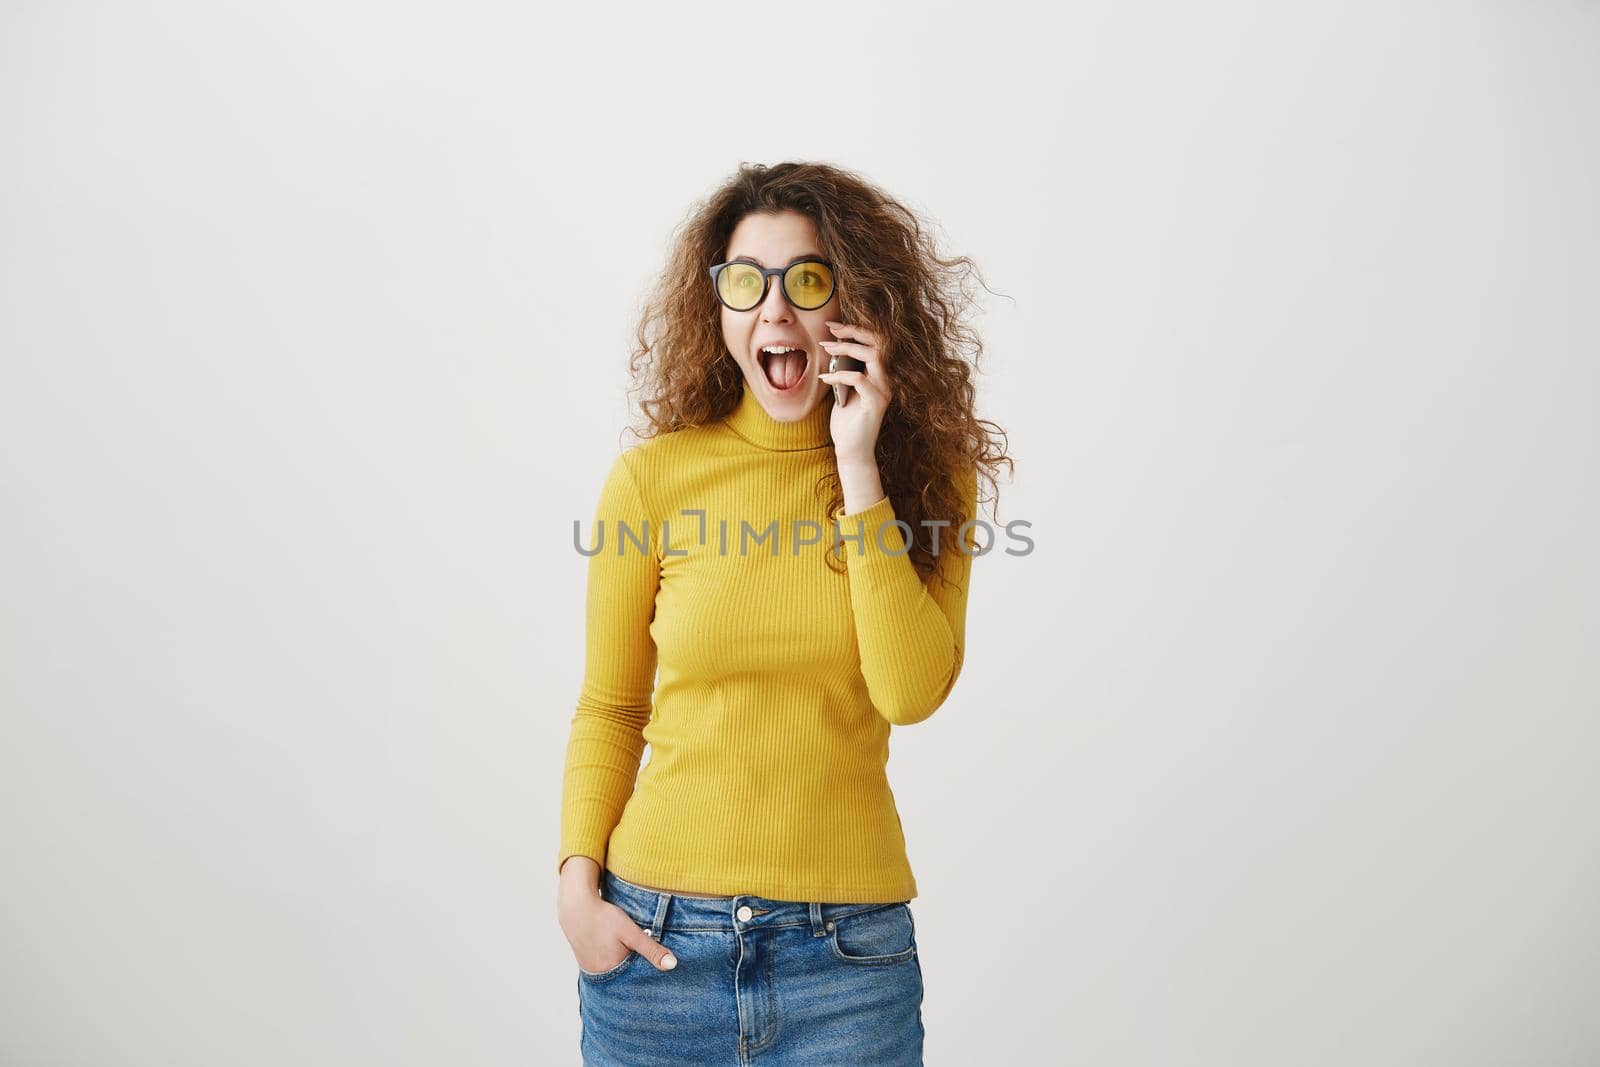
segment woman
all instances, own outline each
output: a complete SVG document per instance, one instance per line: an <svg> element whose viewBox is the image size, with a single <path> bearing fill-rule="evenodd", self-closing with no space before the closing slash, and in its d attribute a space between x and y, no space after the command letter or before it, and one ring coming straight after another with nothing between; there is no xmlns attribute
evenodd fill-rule
<svg viewBox="0 0 1600 1067"><path fill-rule="evenodd" d="M630 369L650 394L641 404L653 433L615 459L600 495L588 578L586 668L566 754L559 865L559 919L576 957L585 1064L921 1063L923 986L909 903L917 891L886 770L890 727L924 721L945 701L962 669L970 556L988 549L975 534L978 471L1010 460L972 413L978 338L964 323L967 257L940 259L915 215L856 175L825 164L745 165L687 221L641 323ZM864 369L828 371L834 355L862 360Z"/></svg>

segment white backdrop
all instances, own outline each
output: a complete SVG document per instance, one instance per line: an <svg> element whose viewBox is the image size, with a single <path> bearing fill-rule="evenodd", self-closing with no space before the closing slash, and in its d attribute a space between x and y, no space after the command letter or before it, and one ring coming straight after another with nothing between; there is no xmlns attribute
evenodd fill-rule
<svg viewBox="0 0 1600 1067"><path fill-rule="evenodd" d="M627 417L625 359L638 301L687 209L743 160L823 159L857 169L939 222L947 251L973 255L1003 298L987 298L982 414L1006 427L1018 466L998 518L1030 520L1035 552L976 561L965 675L930 721L895 732L890 768L914 866L930 1065L1579 1065L1600 1061L1596 626L1600 13L1586 3L663 5L105 3L13 1L0 14L0 853L0 1061L10 1067L576 1064L576 969L553 910L561 760L581 676L584 559L572 548L572 519L587 521Z"/></svg>

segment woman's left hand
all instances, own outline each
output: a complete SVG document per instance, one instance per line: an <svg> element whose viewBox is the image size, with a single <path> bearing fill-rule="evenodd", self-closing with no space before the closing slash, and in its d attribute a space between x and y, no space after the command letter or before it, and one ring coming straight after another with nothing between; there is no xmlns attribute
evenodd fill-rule
<svg viewBox="0 0 1600 1067"><path fill-rule="evenodd" d="M860 326L828 320L826 324L841 340L820 342L829 355L847 355L863 361L867 365L864 371L843 370L819 374L819 379L830 384L846 385L853 388L844 406L835 403L830 419L830 431L834 442L837 461L843 463L876 463L875 445L884 416L894 393L884 368L876 335Z"/></svg>

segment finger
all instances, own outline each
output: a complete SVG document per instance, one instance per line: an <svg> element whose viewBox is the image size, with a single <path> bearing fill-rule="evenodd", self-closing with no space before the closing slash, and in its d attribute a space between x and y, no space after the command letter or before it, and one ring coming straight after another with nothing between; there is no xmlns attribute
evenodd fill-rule
<svg viewBox="0 0 1600 1067"><path fill-rule="evenodd" d="M866 373L870 380L878 389L886 406L892 393L892 386L886 371L875 350L858 344L847 342L830 343L827 350L830 356L856 357L863 365L859 373ZM847 367L841 367L840 372L851 370Z"/></svg>
<svg viewBox="0 0 1600 1067"><path fill-rule="evenodd" d="M859 359L868 364L868 372L881 372L882 366L878 351L870 345L847 341L823 341L819 343L829 355L848 355Z"/></svg>
<svg viewBox="0 0 1600 1067"><path fill-rule="evenodd" d="M831 354L837 352L852 355L868 363L870 370L879 371L885 364L876 335L869 331L859 327L848 327L841 324L838 332L851 331L849 335L829 341L822 341L822 347Z"/></svg>
<svg viewBox="0 0 1600 1067"><path fill-rule="evenodd" d="M676 957L664 946L651 937L649 928L637 927L630 927L630 934L622 939L631 948L647 959L660 970L670 970L677 966Z"/></svg>
<svg viewBox="0 0 1600 1067"><path fill-rule="evenodd" d="M887 407L891 394L883 388L878 381L859 371L836 371L819 374L819 380L834 384L849 385L865 395L870 394L882 407Z"/></svg>
<svg viewBox="0 0 1600 1067"><path fill-rule="evenodd" d="M859 325L842 323L835 320L825 320L825 324L839 337L852 339L871 346L878 346L878 339L875 333L869 329Z"/></svg>

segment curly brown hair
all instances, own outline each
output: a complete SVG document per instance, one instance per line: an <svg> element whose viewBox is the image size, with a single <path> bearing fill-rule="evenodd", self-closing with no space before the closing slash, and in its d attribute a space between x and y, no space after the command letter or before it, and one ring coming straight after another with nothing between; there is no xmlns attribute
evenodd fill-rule
<svg viewBox="0 0 1600 1067"><path fill-rule="evenodd" d="M937 569L926 519L949 519L952 534L966 521L958 479L983 471L999 499L995 474L1002 462L1014 473L1000 426L974 415L974 374L984 346L968 321L973 302L967 281L971 274L988 290L974 262L967 256L943 258L937 252L930 224L857 173L821 162L786 162L774 165L742 164L714 193L692 207L672 243L665 269L645 302L628 366L648 425L635 433L648 437L714 422L732 413L744 387L742 369L723 344L718 304L705 272L724 257L734 228L748 214L794 211L809 217L816 229L822 255L833 263L842 321L863 325L880 339L880 358L893 377L893 396L875 444L881 480L896 517L908 523L913 533L909 557L924 580ZM844 503L836 466L818 485L830 514Z"/></svg>

